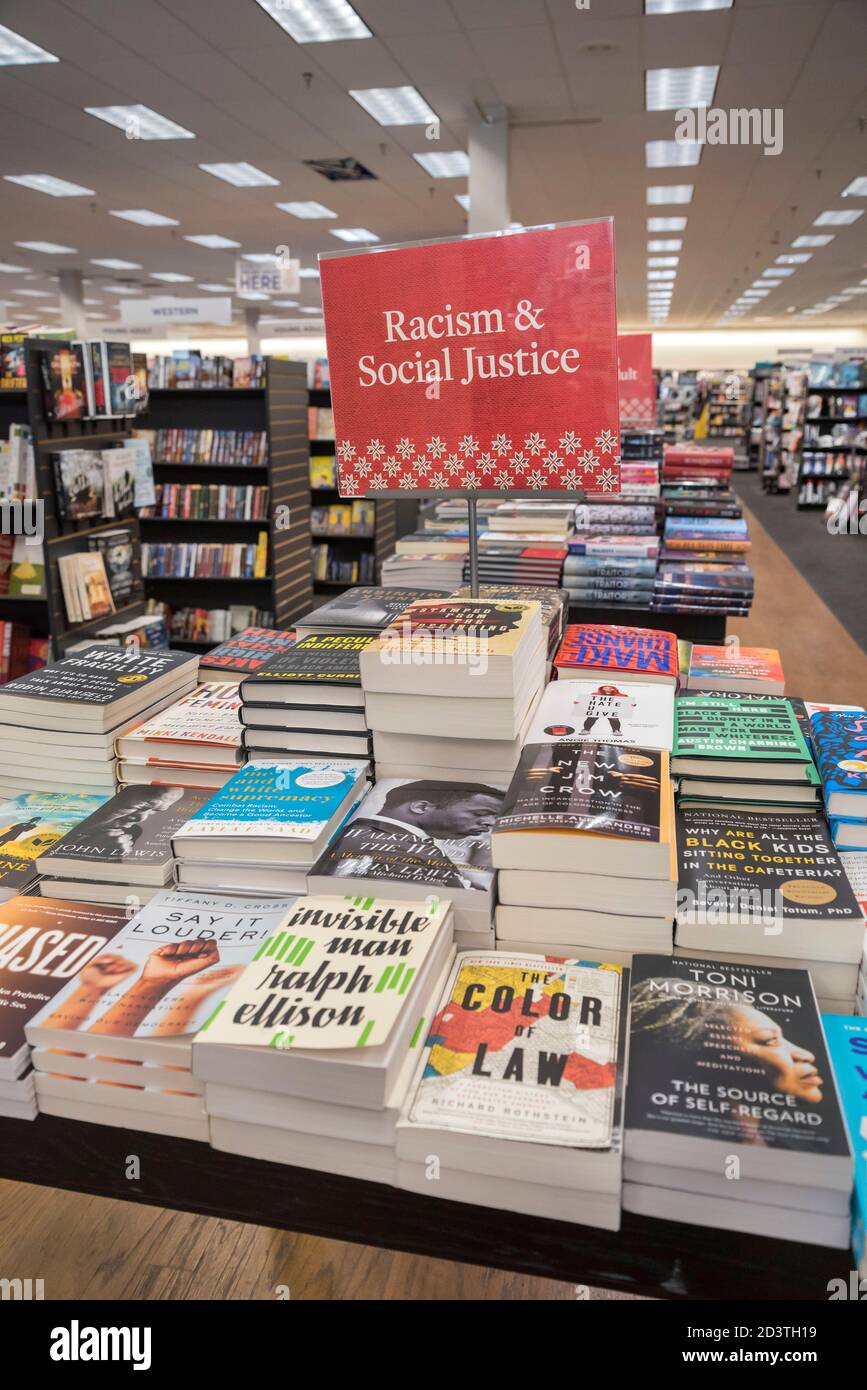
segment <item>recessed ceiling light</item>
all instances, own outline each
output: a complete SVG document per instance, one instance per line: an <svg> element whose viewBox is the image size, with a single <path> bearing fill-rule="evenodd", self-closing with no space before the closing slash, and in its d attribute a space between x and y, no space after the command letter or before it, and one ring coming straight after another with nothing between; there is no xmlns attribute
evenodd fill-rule
<svg viewBox="0 0 867 1390"><path fill-rule="evenodd" d="M422 154L414 154L414 158L432 178L444 178L465 177L469 175L469 158L465 151L461 150L434 152Z"/></svg>
<svg viewBox="0 0 867 1390"><path fill-rule="evenodd" d="M86 306L100 306L102 302L101 300L90 298L84 298L82 302Z"/></svg>
<svg viewBox="0 0 867 1390"><path fill-rule="evenodd" d="M363 89L350 89L349 93L381 126L401 126L433 123L439 121L437 116L414 86L400 86Z"/></svg>
<svg viewBox="0 0 867 1390"><path fill-rule="evenodd" d="M301 312L307 314L316 314L321 315L322 311L320 307L312 306L302 306Z"/></svg>
<svg viewBox="0 0 867 1390"><path fill-rule="evenodd" d="M90 263L105 268L115 270L140 269L143 267L138 263L130 262L122 259L112 258L103 258L101 259L91 259Z"/></svg>
<svg viewBox="0 0 867 1390"><path fill-rule="evenodd" d="M141 103L129 105L111 105L103 107L84 107L85 112L123 131L129 139L156 140L196 138L194 133Z"/></svg>
<svg viewBox="0 0 867 1390"><path fill-rule="evenodd" d="M770 290L756 288L748 292L745 292L744 298L757 299L765 297L770 293Z"/></svg>
<svg viewBox="0 0 867 1390"><path fill-rule="evenodd" d="M307 220L327 218L335 218L338 214L320 203L315 201L303 201L301 202L290 202L274 204L277 208L297 218Z"/></svg>
<svg viewBox="0 0 867 1390"><path fill-rule="evenodd" d="M650 217L646 219L647 231L651 233L658 233L682 231L686 230L688 219L685 217L677 216L673 217Z"/></svg>
<svg viewBox="0 0 867 1390"><path fill-rule="evenodd" d="M467 213L469 213L470 207L470 195L467 193L462 193L460 194L455 194L454 199L462 208Z"/></svg>
<svg viewBox="0 0 867 1390"><path fill-rule="evenodd" d="M681 251L684 242L680 239L661 239L647 241L647 251L651 253L674 251Z"/></svg>
<svg viewBox="0 0 867 1390"><path fill-rule="evenodd" d="M94 196L94 190L45 174L26 174L14 176L4 176L5 180L54 197Z"/></svg>
<svg viewBox="0 0 867 1390"><path fill-rule="evenodd" d="M647 258L647 266L652 269L667 268L677 266L679 262L679 256L651 256Z"/></svg>
<svg viewBox="0 0 867 1390"><path fill-rule="evenodd" d="M226 285L218 283L199 283L198 288L210 292L219 293L225 295L227 292L228 287Z"/></svg>
<svg viewBox="0 0 867 1390"><path fill-rule="evenodd" d="M789 265L803 264L809 261L812 257L812 253L799 253L797 254L787 254L781 255L776 258L776 264Z"/></svg>
<svg viewBox="0 0 867 1390"><path fill-rule="evenodd" d="M373 37L371 32L347 0L257 0L261 7L298 43L324 42Z"/></svg>
<svg viewBox="0 0 867 1390"><path fill-rule="evenodd" d="M867 197L867 177L861 177L854 179L843 191L841 196L852 196Z"/></svg>
<svg viewBox="0 0 867 1390"><path fill-rule="evenodd" d="M238 248L242 244L217 234L199 234L186 236L183 238L190 242L204 247L208 249L221 249Z"/></svg>
<svg viewBox="0 0 867 1390"><path fill-rule="evenodd" d="M102 287L104 292L118 295L137 294L141 293L141 288L137 285L107 285Z"/></svg>
<svg viewBox="0 0 867 1390"><path fill-rule="evenodd" d="M675 204L691 202L694 189L694 185L674 185L668 186L653 185L646 188L646 200L648 204Z"/></svg>
<svg viewBox="0 0 867 1390"><path fill-rule="evenodd" d="M305 279L320 278L320 272L315 268L305 267L298 270L299 278Z"/></svg>
<svg viewBox="0 0 867 1390"><path fill-rule="evenodd" d="M662 280L672 280L676 278L676 270L649 270L647 273L647 281Z"/></svg>
<svg viewBox="0 0 867 1390"><path fill-rule="evenodd" d="M41 290L29 289L20 289L15 293L19 297L36 297L40 298L53 297L53 292Z"/></svg>
<svg viewBox="0 0 867 1390"><path fill-rule="evenodd" d="M675 140L651 140L645 142L645 153L646 167L651 168L697 165L701 159L702 147L701 142L693 141L679 142Z"/></svg>
<svg viewBox="0 0 867 1390"><path fill-rule="evenodd" d="M654 15L699 11L709 11L732 8L733 0L645 0L645 15Z"/></svg>
<svg viewBox="0 0 867 1390"><path fill-rule="evenodd" d="M22 241L14 243L18 248L46 254L74 254L76 249L64 245L46 241L32 241L28 242Z"/></svg>
<svg viewBox="0 0 867 1390"><path fill-rule="evenodd" d="M14 265L10 263L0 262L0 273L14 274L21 273L28 273L29 269L28 267Z"/></svg>
<svg viewBox="0 0 867 1390"><path fill-rule="evenodd" d="M650 69L645 74L646 111L672 110L712 105L714 93L719 73L719 65Z"/></svg>
<svg viewBox="0 0 867 1390"><path fill-rule="evenodd" d="M177 283L192 282L193 277L185 274L167 271L162 271L158 272L150 272L150 279L158 280L169 283Z"/></svg>
<svg viewBox="0 0 867 1390"><path fill-rule="evenodd" d="M5 26L0 25L0 66L9 66L49 62L53 63L58 62L59 58Z"/></svg>
<svg viewBox="0 0 867 1390"><path fill-rule="evenodd" d="M277 186L281 182L249 163L240 162L230 163L198 164L200 169L236 187Z"/></svg>
<svg viewBox="0 0 867 1390"><path fill-rule="evenodd" d="M243 253L241 258L252 263L273 265L277 263L277 255L274 253Z"/></svg>
<svg viewBox="0 0 867 1390"><path fill-rule="evenodd" d="M380 238L375 234L363 228L340 228L336 229L329 229L331 235L345 242L354 243L368 243L379 242Z"/></svg>
<svg viewBox="0 0 867 1390"><path fill-rule="evenodd" d="M779 282L774 280L758 279L752 283L752 288L766 290L774 289L779 287Z"/></svg>
<svg viewBox="0 0 867 1390"><path fill-rule="evenodd" d="M763 277L773 277L775 278L786 277L795 273L794 267L786 267L775 265L766 269L763 273Z"/></svg>
<svg viewBox="0 0 867 1390"><path fill-rule="evenodd" d="M834 239L834 235L818 235L816 236L801 236L795 239L792 244L793 248L822 247L828 245Z"/></svg>
<svg viewBox="0 0 867 1390"><path fill-rule="evenodd" d="M820 214L814 221L813 226L837 225L841 226L850 225L857 221L863 214L863 208L837 211L826 211Z"/></svg>
<svg viewBox="0 0 867 1390"><path fill-rule="evenodd" d="M131 209L127 210L110 210L110 215L144 226L176 226L180 224L177 220L146 209Z"/></svg>

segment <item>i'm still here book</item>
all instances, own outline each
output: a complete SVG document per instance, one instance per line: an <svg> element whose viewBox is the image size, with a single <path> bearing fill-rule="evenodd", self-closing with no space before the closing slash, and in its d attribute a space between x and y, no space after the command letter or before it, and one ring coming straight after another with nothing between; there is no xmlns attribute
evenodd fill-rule
<svg viewBox="0 0 867 1390"><path fill-rule="evenodd" d="M566 627L563 641L554 660L558 678L585 678L591 673L606 672L630 675L639 680L664 682L676 688L678 681L678 647L676 635L669 632L619 626L588 624L571 624Z"/></svg>
<svg viewBox="0 0 867 1390"><path fill-rule="evenodd" d="M783 697L719 696L693 694L691 690L676 701L672 772L677 773L703 775L711 777L777 781L810 781L816 773L795 713L789 701Z"/></svg>

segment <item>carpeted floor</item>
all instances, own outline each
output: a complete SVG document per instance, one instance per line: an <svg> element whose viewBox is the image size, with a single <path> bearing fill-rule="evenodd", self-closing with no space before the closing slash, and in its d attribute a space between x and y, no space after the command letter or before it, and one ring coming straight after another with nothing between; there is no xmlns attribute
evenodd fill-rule
<svg viewBox="0 0 867 1390"><path fill-rule="evenodd" d="M734 475L733 486L745 506L749 508L854 640L867 652L867 535L828 534L823 513L820 509L799 511L792 495L767 495L762 491L757 472L739 472Z"/></svg>

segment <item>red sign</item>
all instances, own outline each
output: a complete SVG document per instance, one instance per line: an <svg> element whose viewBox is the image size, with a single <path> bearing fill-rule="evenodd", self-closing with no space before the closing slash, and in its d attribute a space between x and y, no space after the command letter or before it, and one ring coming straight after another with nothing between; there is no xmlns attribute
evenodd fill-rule
<svg viewBox="0 0 867 1390"><path fill-rule="evenodd" d="M630 335L618 335L619 373L619 399L621 426L626 427L632 425L651 427L657 424L656 387L652 366L652 334L634 334Z"/></svg>
<svg viewBox="0 0 867 1390"><path fill-rule="evenodd" d="M616 315L613 221L601 221L325 258L320 263L341 496L400 489L466 492L571 490L616 493L620 490Z"/></svg>

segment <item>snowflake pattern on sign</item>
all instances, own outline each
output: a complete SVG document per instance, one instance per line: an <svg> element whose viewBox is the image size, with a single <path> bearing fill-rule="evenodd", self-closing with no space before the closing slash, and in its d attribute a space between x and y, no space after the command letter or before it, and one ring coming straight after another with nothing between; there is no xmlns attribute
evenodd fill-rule
<svg viewBox="0 0 867 1390"><path fill-rule="evenodd" d="M500 432L489 438L435 436L417 441L408 437L357 441L342 438L337 445L341 495L351 496L383 490L490 491L532 490L542 492L553 489L612 494L620 491L620 465L617 431L605 428L595 435L593 448L584 448L577 432L565 429L549 441L541 431L531 431L523 441L513 441Z"/></svg>
<svg viewBox="0 0 867 1390"><path fill-rule="evenodd" d="M621 425L634 424L649 426L655 426L657 422L656 417L656 402L648 398L621 398L620 405Z"/></svg>

